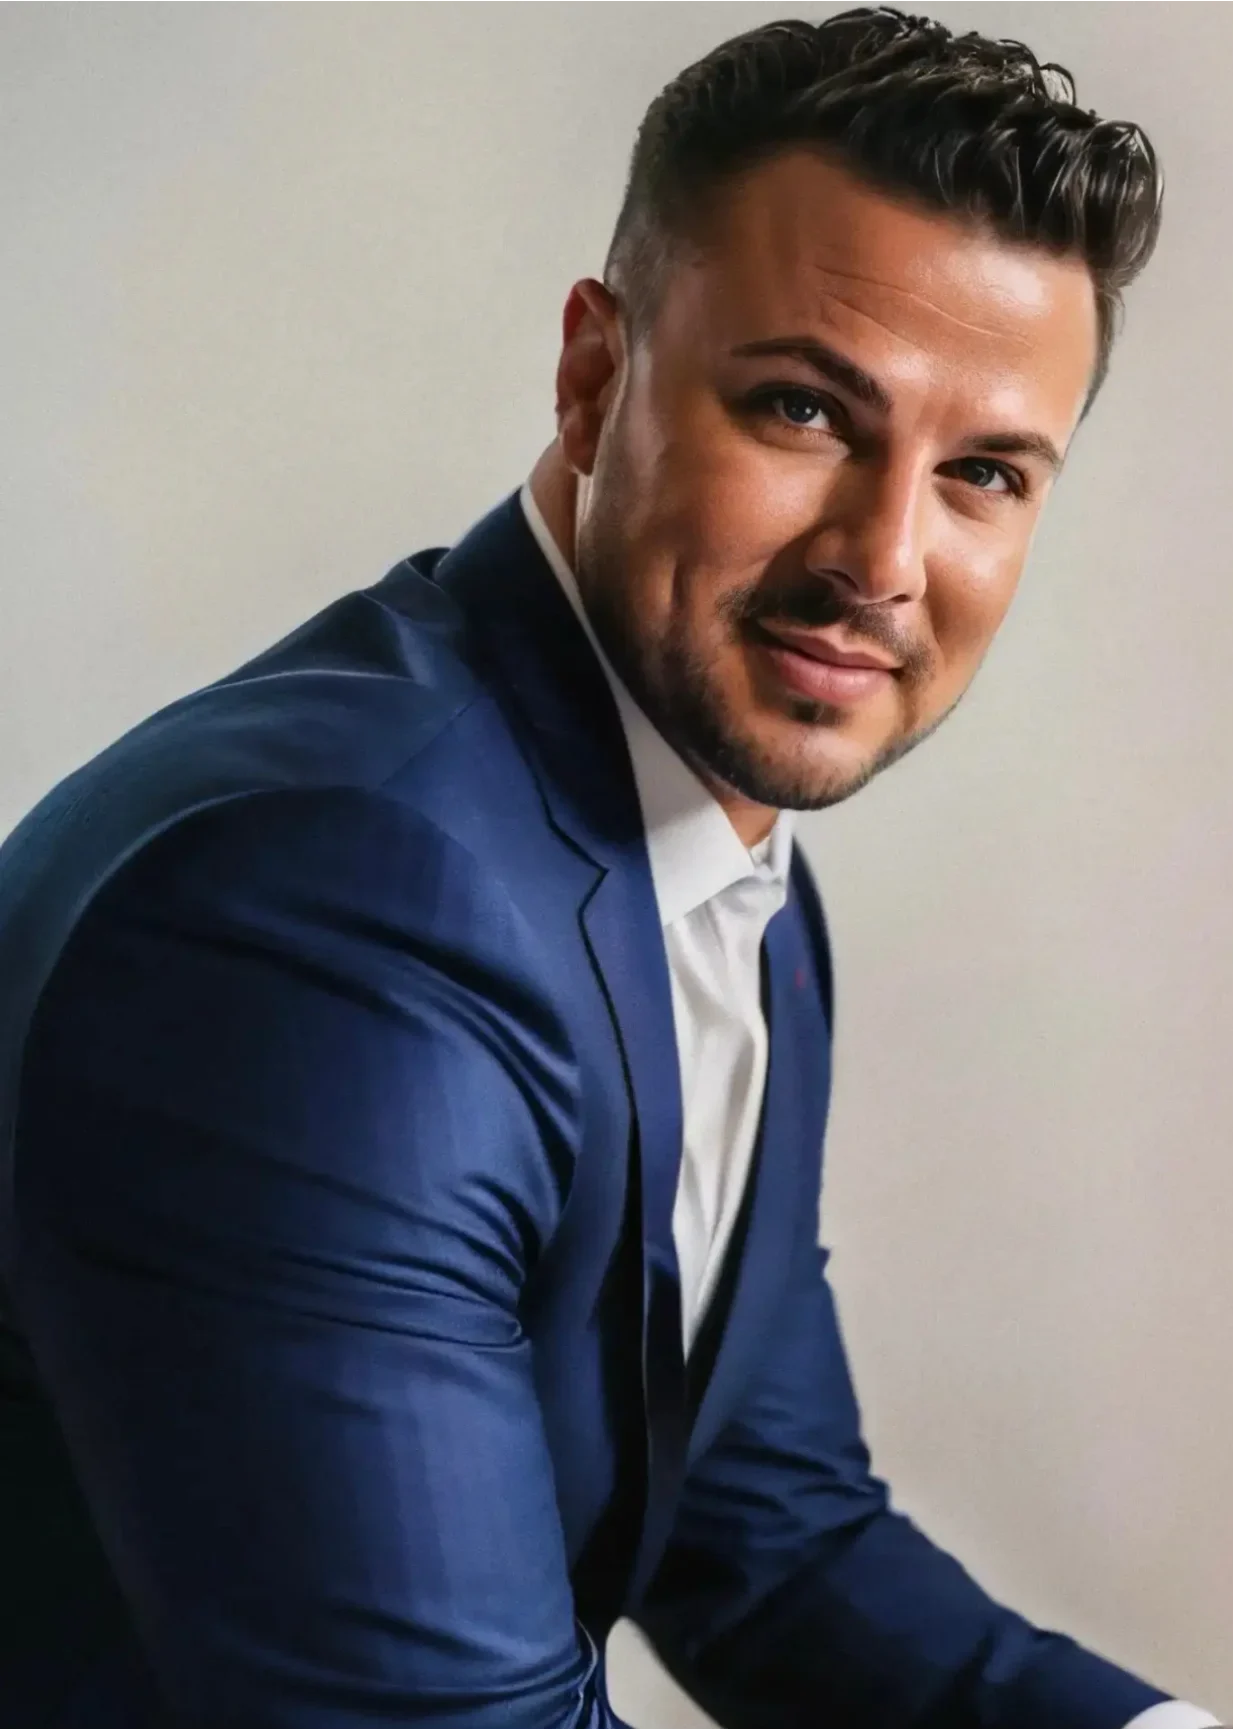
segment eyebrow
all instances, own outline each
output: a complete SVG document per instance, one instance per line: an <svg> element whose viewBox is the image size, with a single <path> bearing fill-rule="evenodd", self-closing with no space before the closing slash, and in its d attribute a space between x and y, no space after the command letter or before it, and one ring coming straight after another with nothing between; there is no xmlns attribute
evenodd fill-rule
<svg viewBox="0 0 1233 1731"><path fill-rule="evenodd" d="M865 406L886 418L892 413L893 404L890 395L872 375L823 343L809 337L784 337L742 344L731 351L736 357L784 355L801 360L815 371L843 388Z"/></svg>
<svg viewBox="0 0 1233 1731"><path fill-rule="evenodd" d="M892 398L881 383L869 373L827 345L811 337L788 336L742 344L730 351L736 357L748 357L782 355L800 360L820 375L843 389L864 406L885 418L890 416L893 408ZM1063 455L1053 440L1043 434L1029 431L1001 431L972 437L964 441L964 453L972 454L1015 455L1034 458L1055 474L1063 465Z"/></svg>
<svg viewBox="0 0 1233 1731"><path fill-rule="evenodd" d="M1007 431L979 435L964 442L964 453L976 455L1004 455L1034 458L1055 474L1063 467L1063 455L1054 442L1045 435L1027 431Z"/></svg>

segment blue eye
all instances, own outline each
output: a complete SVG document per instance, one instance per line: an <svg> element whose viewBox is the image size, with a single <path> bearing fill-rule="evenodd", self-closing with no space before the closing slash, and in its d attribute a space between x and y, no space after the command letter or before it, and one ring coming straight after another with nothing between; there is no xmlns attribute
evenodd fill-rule
<svg viewBox="0 0 1233 1731"><path fill-rule="evenodd" d="M958 461L950 467L979 491L992 494L1006 493L1016 497L1022 497L1026 490L1025 484L1015 471L991 459L971 458Z"/></svg>
<svg viewBox="0 0 1233 1731"><path fill-rule="evenodd" d="M828 395L811 388L784 382L768 382L747 393L740 403L740 410L747 416L762 422L764 427L822 434L843 437L846 421L842 408Z"/></svg>
<svg viewBox="0 0 1233 1731"><path fill-rule="evenodd" d="M815 393L803 388L778 388L772 393L767 393L763 400L767 405L793 426L811 429L829 423L830 419L825 399Z"/></svg>

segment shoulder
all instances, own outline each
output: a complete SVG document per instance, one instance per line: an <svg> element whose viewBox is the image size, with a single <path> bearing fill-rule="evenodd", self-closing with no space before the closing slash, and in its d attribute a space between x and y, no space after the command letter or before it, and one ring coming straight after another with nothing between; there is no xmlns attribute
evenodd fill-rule
<svg viewBox="0 0 1233 1731"><path fill-rule="evenodd" d="M0 1008L0 1066L13 1051L59 956L89 911L156 905L221 921L262 920L290 931L295 907L315 907L325 923L345 917L422 926L423 937L521 955L516 916L494 875L424 812L441 813L483 770L517 756L498 708L470 663L464 621L430 577L435 555L401 565L375 589L348 595L236 673L152 716L54 789L0 849L0 969L8 988Z"/></svg>
<svg viewBox="0 0 1233 1731"><path fill-rule="evenodd" d="M136 808L156 812L160 804L187 809L215 795L328 786L378 788L413 765L459 717L486 697L485 684L472 663L467 622L451 597L432 581L435 553L402 562L380 584L345 595L267 650L223 678L157 712L92 761L68 786L77 801L102 791L121 795Z"/></svg>
<svg viewBox="0 0 1233 1731"><path fill-rule="evenodd" d="M405 791L413 785L415 765L459 718L479 706L498 728L501 721L470 661L466 623L451 599L431 579L437 555L427 553L396 567L378 586L342 597L266 651L232 673L150 715L51 790L0 849L0 925L13 913L14 905L41 887L45 901L53 882L78 901L161 832L212 806L262 793L333 789L377 790L399 776Z"/></svg>

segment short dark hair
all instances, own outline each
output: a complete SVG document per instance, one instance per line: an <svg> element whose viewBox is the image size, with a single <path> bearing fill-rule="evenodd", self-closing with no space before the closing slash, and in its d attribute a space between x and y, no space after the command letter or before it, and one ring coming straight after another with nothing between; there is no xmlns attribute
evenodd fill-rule
<svg viewBox="0 0 1233 1731"><path fill-rule="evenodd" d="M775 21L724 43L674 79L652 103L640 128L605 275L637 322L653 311L673 243L692 234L714 189L760 162L791 148L817 148L875 188L986 226L1001 237L1083 260L1093 279L1098 315L1098 354L1088 405L1104 379L1122 308L1122 292L1149 260L1159 233L1163 181L1156 154L1140 126L1101 118L1076 106L1074 79L1062 66L1043 64L1021 42L955 34L936 21L885 7L862 7L815 22Z"/></svg>

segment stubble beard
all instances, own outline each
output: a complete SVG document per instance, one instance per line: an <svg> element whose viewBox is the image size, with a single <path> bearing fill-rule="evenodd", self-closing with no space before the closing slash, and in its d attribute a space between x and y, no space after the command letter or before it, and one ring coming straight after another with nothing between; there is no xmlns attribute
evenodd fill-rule
<svg viewBox="0 0 1233 1731"><path fill-rule="evenodd" d="M686 643L679 625L663 640L653 662L638 638L628 613L615 599L622 591L592 575L588 588L587 612L608 658L635 701L664 738L705 783L732 791L742 798L769 809L807 811L826 809L851 797L933 731L931 727L909 737L891 741L854 770L827 769L809 761L809 740L822 730L841 729L846 712L840 707L799 698L792 701L786 715L801 730L801 747L796 763L782 753L773 755L739 730L725 711L708 676L708 661Z"/></svg>

